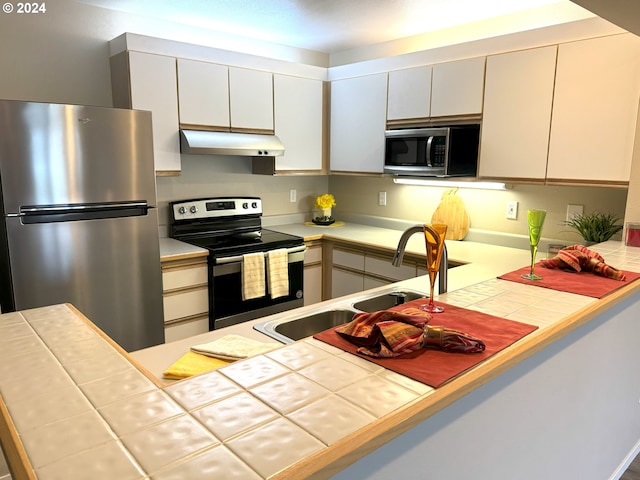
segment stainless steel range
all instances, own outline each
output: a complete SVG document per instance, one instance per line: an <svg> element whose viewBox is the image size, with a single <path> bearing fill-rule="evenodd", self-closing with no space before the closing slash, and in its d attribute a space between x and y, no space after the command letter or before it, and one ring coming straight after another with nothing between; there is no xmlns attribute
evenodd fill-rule
<svg viewBox="0 0 640 480"><path fill-rule="evenodd" d="M216 197L202 199L184 200L170 203L171 224L169 233L172 238L209 250L208 265L209 287L209 330L216 329L302 306L303 302L303 264L305 247L303 238L262 228L262 200L257 197ZM260 274L258 280L264 277L264 295L247 299L243 292L244 287L246 292L247 273L249 266ZM269 282L268 270L276 251L287 265L280 273L280 292L278 296L271 294L276 290ZM288 286L282 294L282 285L285 281Z"/></svg>

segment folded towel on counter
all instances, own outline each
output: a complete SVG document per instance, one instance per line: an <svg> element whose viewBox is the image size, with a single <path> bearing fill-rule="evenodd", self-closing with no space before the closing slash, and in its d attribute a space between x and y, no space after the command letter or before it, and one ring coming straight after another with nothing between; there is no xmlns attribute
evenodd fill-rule
<svg viewBox="0 0 640 480"><path fill-rule="evenodd" d="M237 335L227 335L209 343L192 346L191 350L197 353L220 359L229 360L233 361L253 356L273 350L281 345L280 343L268 342L262 342Z"/></svg>
<svg viewBox="0 0 640 480"><path fill-rule="evenodd" d="M386 358L395 357L424 348L437 348L449 352L476 353L484 351L485 347L484 343L479 339L471 337L461 332L441 327L431 327L426 324L433 318L430 314L416 308L410 307L399 311L387 310L369 313L359 313L355 314L352 321L344 325L338 327L335 331L344 338L358 347L358 353L374 357L381 357Z"/></svg>
<svg viewBox="0 0 640 480"><path fill-rule="evenodd" d="M603 257L595 251L589 249L582 245L573 245L564 248L558 252L555 258L539 261L543 267L554 269L555 268L571 270L578 272L583 271L592 272L598 275L616 280L624 281L626 277L623 272L606 264Z"/></svg>
<svg viewBox="0 0 640 480"><path fill-rule="evenodd" d="M272 299L289 295L288 259L287 249L276 249L268 251L267 262L267 272L268 290Z"/></svg>
<svg viewBox="0 0 640 480"><path fill-rule="evenodd" d="M260 252L243 255L242 269L242 299L247 300L255 298L259 298L265 296L265 270L264 253Z"/></svg>
<svg viewBox="0 0 640 480"><path fill-rule="evenodd" d="M163 373L164 378L177 380L189 377L195 375L208 372L227 365L232 362L196 353L191 351L188 351L168 368Z"/></svg>

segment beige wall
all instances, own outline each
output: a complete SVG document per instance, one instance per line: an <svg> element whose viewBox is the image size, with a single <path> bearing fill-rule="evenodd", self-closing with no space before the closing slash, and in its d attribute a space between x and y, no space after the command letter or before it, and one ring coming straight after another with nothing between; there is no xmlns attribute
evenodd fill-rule
<svg viewBox="0 0 640 480"><path fill-rule="evenodd" d="M471 229L496 231L512 234L526 235L528 231L526 216L527 209L547 209L547 215L542 236L569 242L580 241L581 237L565 226L567 204L583 205L585 213L600 211L624 218L627 189L547 186L514 185L512 189L504 191L476 190L460 188L456 194L464 203L470 218ZM334 216L339 217L341 213L360 214L411 221L418 223L428 222L439 204L446 188L402 185L395 185L390 178L364 177L357 177L357 188L353 187L356 181L356 177L346 176L332 176L329 180L329 190L335 195L337 205L334 210ZM506 220L506 205L511 199L519 202L517 220ZM387 206L378 206L378 195L380 191L387 191Z"/></svg>

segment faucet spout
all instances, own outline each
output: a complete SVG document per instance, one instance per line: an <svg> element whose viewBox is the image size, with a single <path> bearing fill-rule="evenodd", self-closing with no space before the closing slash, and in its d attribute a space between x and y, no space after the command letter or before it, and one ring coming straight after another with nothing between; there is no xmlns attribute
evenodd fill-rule
<svg viewBox="0 0 640 480"><path fill-rule="evenodd" d="M411 227L403 232L398 243L396 251L392 260L392 265L396 267L400 267L403 259L407 243L410 237L417 233L423 233L423 225L417 225L412 227ZM448 280L448 256L446 242L443 246L443 250L438 273L438 285L440 294L447 292Z"/></svg>
<svg viewBox="0 0 640 480"><path fill-rule="evenodd" d="M402 263L403 258L407 243L410 237L415 234L423 232L423 225L417 225L410 228L403 232L399 241L396 251L392 260L392 265L396 267L400 267Z"/></svg>

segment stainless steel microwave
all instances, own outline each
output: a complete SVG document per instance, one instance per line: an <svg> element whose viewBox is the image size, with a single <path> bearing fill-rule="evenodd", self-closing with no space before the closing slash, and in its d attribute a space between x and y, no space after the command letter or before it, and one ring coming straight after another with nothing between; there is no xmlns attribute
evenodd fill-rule
<svg viewBox="0 0 640 480"><path fill-rule="evenodd" d="M422 128L387 130L385 134L386 139L384 173L391 174L395 176L420 176L439 177L470 176L475 177L477 172L480 124L475 124Z"/></svg>

